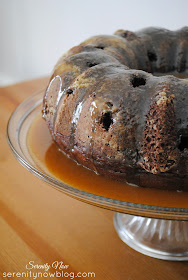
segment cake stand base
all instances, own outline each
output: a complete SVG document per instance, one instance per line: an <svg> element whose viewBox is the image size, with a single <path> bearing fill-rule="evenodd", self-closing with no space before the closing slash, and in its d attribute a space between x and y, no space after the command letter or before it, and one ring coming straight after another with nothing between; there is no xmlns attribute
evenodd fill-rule
<svg viewBox="0 0 188 280"><path fill-rule="evenodd" d="M156 258L165 260L182 261L188 261L188 222L184 221L165 220L148 218L138 216L126 215L128 214L115 213L114 218L114 225L117 232L120 238L129 246L139 252L148 256Z"/></svg>

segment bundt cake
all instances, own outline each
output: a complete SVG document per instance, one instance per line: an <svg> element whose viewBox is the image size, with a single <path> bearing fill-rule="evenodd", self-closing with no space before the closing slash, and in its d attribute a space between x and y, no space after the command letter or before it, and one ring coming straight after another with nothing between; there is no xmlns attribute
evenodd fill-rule
<svg viewBox="0 0 188 280"><path fill-rule="evenodd" d="M188 67L188 26L176 31L171 31L161 28L147 28L134 33L129 31L119 30L113 35L94 36L75 47L62 56L56 64L44 97L42 112L53 138L62 151L78 163L100 174L138 186L184 191L188 191L188 79L182 79L167 74L172 72L186 74Z"/></svg>

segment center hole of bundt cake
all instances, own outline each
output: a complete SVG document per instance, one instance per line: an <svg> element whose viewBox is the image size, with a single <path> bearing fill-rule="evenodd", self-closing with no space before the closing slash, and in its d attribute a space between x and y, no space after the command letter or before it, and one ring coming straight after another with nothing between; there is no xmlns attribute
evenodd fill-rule
<svg viewBox="0 0 188 280"><path fill-rule="evenodd" d="M131 81L131 82L133 86L134 87L138 87L146 84L146 79L145 79L142 77L138 77L134 76L132 80Z"/></svg>
<svg viewBox="0 0 188 280"><path fill-rule="evenodd" d="M188 149L188 136L186 137L187 136L183 136L181 135L180 139L180 143L178 147L180 151L183 151L184 149Z"/></svg>
<svg viewBox="0 0 188 280"><path fill-rule="evenodd" d="M108 131L111 125L112 123L113 125L112 112L107 112L102 115L100 123L101 123L103 128L107 131Z"/></svg>

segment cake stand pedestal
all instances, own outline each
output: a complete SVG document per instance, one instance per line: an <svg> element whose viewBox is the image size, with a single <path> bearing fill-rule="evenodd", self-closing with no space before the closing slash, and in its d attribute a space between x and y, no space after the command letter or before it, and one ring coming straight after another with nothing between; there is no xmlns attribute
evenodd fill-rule
<svg viewBox="0 0 188 280"><path fill-rule="evenodd" d="M188 260L188 208L187 203L182 209L175 206L165 207L132 202L115 198L109 198L103 195L98 195L71 186L56 178L51 174L47 173L45 168L43 169L39 168L38 164L32 157L28 147L27 138L31 124L35 121L36 117L41 111L42 98L44 93L41 91L26 99L23 103L20 104L10 117L7 128L7 137L9 145L16 159L27 169L36 176L50 184L54 187L68 195L82 201L96 206L105 208L116 212L114 219L114 226L120 238L129 246L141 253L152 257L165 260L184 261ZM188 193L184 193L184 197L188 202Z"/></svg>
<svg viewBox="0 0 188 280"><path fill-rule="evenodd" d="M169 220L148 218L118 213L114 213L114 225L117 232L120 238L129 246L139 252L148 256L156 258L165 260L184 261L188 261L188 222L184 221Z"/></svg>

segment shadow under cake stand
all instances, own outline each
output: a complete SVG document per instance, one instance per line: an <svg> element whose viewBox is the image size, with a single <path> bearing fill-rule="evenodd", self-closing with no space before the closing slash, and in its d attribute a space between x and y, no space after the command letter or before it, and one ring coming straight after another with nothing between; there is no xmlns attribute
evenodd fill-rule
<svg viewBox="0 0 188 280"><path fill-rule="evenodd" d="M167 260L182 261L188 260L188 203L182 207L170 204L165 206L144 204L132 201L121 200L116 198L100 195L71 186L56 178L44 169L40 168L32 156L28 147L27 138L29 130L36 117L41 111L42 98L44 90L34 94L19 105L10 117L7 128L7 137L9 145L14 155L19 162L32 173L41 179L50 184L54 187L70 196L87 203L114 211L114 226L120 238L127 244L134 249L144 254L155 258ZM188 193L185 194L188 202Z"/></svg>

